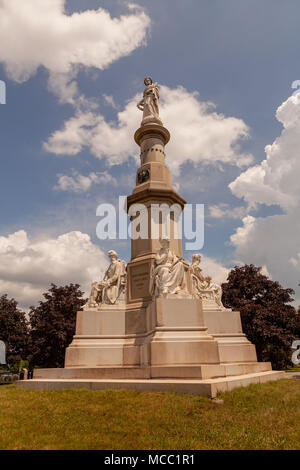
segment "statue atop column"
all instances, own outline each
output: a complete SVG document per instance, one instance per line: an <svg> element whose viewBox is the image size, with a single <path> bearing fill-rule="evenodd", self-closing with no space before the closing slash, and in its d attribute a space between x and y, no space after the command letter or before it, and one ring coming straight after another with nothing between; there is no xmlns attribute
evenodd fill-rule
<svg viewBox="0 0 300 470"><path fill-rule="evenodd" d="M88 310L92 308L96 308L103 304L117 305L118 304L125 301L126 279L126 265L124 261L118 259L118 254L113 250L109 250L108 255L111 261L109 266L105 273L103 280L99 282L97 281L92 283L91 293L87 303L83 306L83 310Z"/></svg>
<svg viewBox="0 0 300 470"><path fill-rule="evenodd" d="M141 125L147 124L154 123L162 125L162 121L160 120L159 113L159 105L158 107L159 95L158 84L153 82L151 77L147 77L143 80L146 87L143 94L143 98L137 105L138 109L143 110L143 119Z"/></svg>
<svg viewBox="0 0 300 470"><path fill-rule="evenodd" d="M220 308L224 309L222 302L222 288L217 284L213 283L211 277L209 276L204 277L202 270L200 267L201 255L198 253L192 256L192 263L190 267L190 272L194 294L198 298L216 303Z"/></svg>
<svg viewBox="0 0 300 470"><path fill-rule="evenodd" d="M151 274L150 275L150 291L154 297L165 297L169 294L177 294L182 293L186 294L184 283L184 270L183 259L176 256L171 250L169 246L170 241L167 239L162 239L161 242L162 248L157 252Z"/></svg>

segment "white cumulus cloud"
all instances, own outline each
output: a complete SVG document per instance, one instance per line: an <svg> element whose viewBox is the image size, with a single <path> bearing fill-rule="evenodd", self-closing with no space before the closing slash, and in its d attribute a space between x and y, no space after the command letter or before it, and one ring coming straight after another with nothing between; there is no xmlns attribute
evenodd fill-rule
<svg viewBox="0 0 300 470"><path fill-rule="evenodd" d="M300 252L298 253L297 253L295 257L290 258L289 262L295 267L300 267Z"/></svg>
<svg viewBox="0 0 300 470"><path fill-rule="evenodd" d="M209 206L209 216L213 218L220 219L242 219L246 214L249 208L241 206L235 207L231 207L227 204L225 203L221 203L221 204Z"/></svg>
<svg viewBox="0 0 300 470"><path fill-rule="evenodd" d="M298 205L300 198L300 187L299 183L300 163L299 155L300 135L299 131L300 127L300 94L288 98L277 110L276 115L278 121L282 123L283 129L281 134L272 144L265 147L266 159L261 162L261 164L251 167L244 172L234 181L229 186L234 195L244 198L249 204L258 203L263 203L269 205L277 204L287 210Z"/></svg>
<svg viewBox="0 0 300 470"><path fill-rule="evenodd" d="M113 19L110 14L102 8L95 10L87 10L69 15L65 12L65 0L0 0L0 60L4 65L9 78L18 82L24 82L34 75L42 65L49 73L50 78L49 83L51 90L56 92L63 101L74 102L74 98L78 93L77 84L74 80L81 67L95 67L101 71L120 58L128 55L138 47L145 44L147 34L150 24L150 19L141 8L130 5L130 13Z"/></svg>
<svg viewBox="0 0 300 470"><path fill-rule="evenodd" d="M53 189L58 190L79 193L85 192L89 190L93 184L110 184L116 186L118 181L113 177L106 171L102 172L92 172L86 176L81 174L74 170L72 176L60 174L58 176L57 186L56 184Z"/></svg>
<svg viewBox="0 0 300 470"><path fill-rule="evenodd" d="M101 278L108 264L107 258L101 249L92 243L88 235L78 231L66 233L55 238L45 237L31 240L23 229L6 237L0 236L0 295L7 293L9 297L14 297L23 308L27 308L32 304L36 304L42 297L42 293L47 290L52 282L58 285L65 285L71 283L79 283L85 293L89 293L91 281Z"/></svg>
<svg viewBox="0 0 300 470"><path fill-rule="evenodd" d="M244 172L233 182L229 186L234 195L247 201L249 205L259 203L269 205L276 204L282 208L283 214L255 218L250 216L244 218L242 227L237 228L236 233L231 236L231 241L235 247L237 256L245 262L251 262L258 265L265 265L274 279L280 281L283 285L294 288L296 292L297 302L300 302L300 294L298 284L300 280L299 248L300 244L300 186L299 182L300 166L299 150L300 146L300 94L288 98L277 110L276 116L283 126L282 132L271 145L265 146L266 158L261 164L250 168Z"/></svg>
<svg viewBox="0 0 300 470"><path fill-rule="evenodd" d="M171 133L171 140L166 150L171 157L167 162L174 174L178 174L181 165L189 160L195 163L202 162L206 164L215 164L220 162L233 164L239 166L250 164L253 159L252 155L242 153L239 146L240 140L249 136L249 129L243 121L234 117L227 117L214 111L214 106L210 103L205 103L200 101L197 93L189 92L181 86L173 89L161 85L160 90L160 114L163 121ZM78 111L76 115L64 123L63 128L54 132L44 145L47 151L60 155L75 155L86 147L98 158L107 160L108 165L121 164L131 156L138 158L138 148L132 137L135 131L139 127L142 116L135 106L141 96L137 95L129 101L123 110L117 113L117 122L107 122L103 115L92 112Z"/></svg>

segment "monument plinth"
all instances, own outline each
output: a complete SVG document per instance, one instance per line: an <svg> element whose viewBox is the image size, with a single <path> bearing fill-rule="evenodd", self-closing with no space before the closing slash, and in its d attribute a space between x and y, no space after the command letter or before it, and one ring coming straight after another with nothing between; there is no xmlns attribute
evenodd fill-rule
<svg viewBox="0 0 300 470"><path fill-rule="evenodd" d="M193 254L191 266L182 257L182 243L180 231L180 216L186 202L173 187L171 174L166 164L166 147L171 135L160 120L158 103L159 97L158 85L147 76L143 98L138 104L138 108L144 112L140 128L135 133L134 138L140 149L141 164L137 171L135 188L127 200L127 210L132 222L131 259L127 265L113 250L109 250L110 264L102 281L93 281L90 296L82 311L77 312L76 331L72 342L66 351L65 369L35 369L34 380L17 383L21 387L43 389L47 388L86 387L91 389L120 388L143 390L175 390L179 392L198 393L215 396L217 392L252 383L278 379L284 377L284 372L272 371L269 363L258 363L255 348L243 333L239 313L223 307L221 287L201 272L201 254Z"/></svg>

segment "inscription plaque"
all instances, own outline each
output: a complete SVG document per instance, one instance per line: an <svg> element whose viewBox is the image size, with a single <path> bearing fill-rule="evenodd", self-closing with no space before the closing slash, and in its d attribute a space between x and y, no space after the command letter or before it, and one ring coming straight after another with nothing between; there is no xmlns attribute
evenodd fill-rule
<svg viewBox="0 0 300 470"><path fill-rule="evenodd" d="M129 301L140 300L140 299L149 298L150 294L149 290L150 274L150 267L151 265L149 261L146 262L130 264L128 266L128 279L130 284L129 289Z"/></svg>

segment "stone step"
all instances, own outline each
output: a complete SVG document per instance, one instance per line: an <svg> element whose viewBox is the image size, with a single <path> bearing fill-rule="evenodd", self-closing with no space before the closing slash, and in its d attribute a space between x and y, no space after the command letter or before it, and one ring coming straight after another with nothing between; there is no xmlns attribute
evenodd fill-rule
<svg viewBox="0 0 300 470"><path fill-rule="evenodd" d="M285 372L281 371L269 371L257 373L248 374L232 377L209 379L204 380L190 379L99 379L90 380L86 379L35 379L22 381L18 381L15 385L19 388L41 390L47 390L66 389L70 388L95 390L114 389L123 389L143 391L165 391L181 393L198 394L209 396L213 398L220 392L229 391L237 387L246 386L253 383L262 383L281 379L285 377Z"/></svg>
<svg viewBox="0 0 300 470"><path fill-rule="evenodd" d="M137 367L97 367L93 368L83 367L43 369L36 369L34 372L34 379L134 379L167 378L180 378L189 379L196 378L201 379L223 377L268 371L272 369L270 363L264 362L260 363L255 362L251 363L237 363L202 365L188 365Z"/></svg>
<svg viewBox="0 0 300 470"><path fill-rule="evenodd" d="M271 364L268 362L247 362L243 363L234 363L210 365L196 365L174 366L151 366L151 378L196 378L203 379L233 376L253 373L257 373L271 371Z"/></svg>
<svg viewBox="0 0 300 470"><path fill-rule="evenodd" d="M100 367L74 367L64 368L42 369L34 369L34 379L111 379L146 379L150 378L150 367L117 366L111 367L102 366Z"/></svg>

